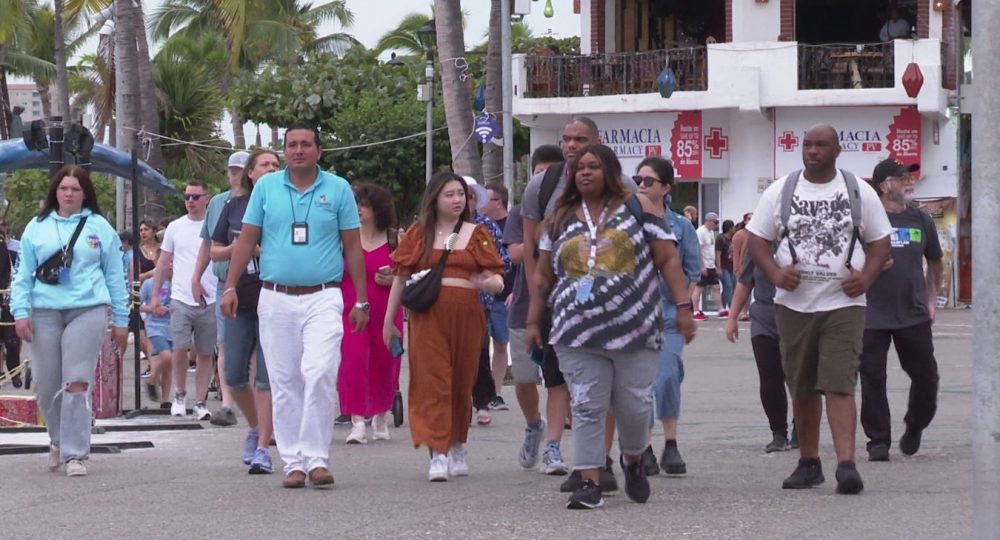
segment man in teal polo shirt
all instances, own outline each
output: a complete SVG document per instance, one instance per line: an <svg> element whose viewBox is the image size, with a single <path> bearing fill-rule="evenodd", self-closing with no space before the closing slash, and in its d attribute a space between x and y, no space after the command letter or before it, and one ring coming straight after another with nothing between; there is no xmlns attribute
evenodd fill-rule
<svg viewBox="0 0 1000 540"><path fill-rule="evenodd" d="M193 280L192 291L196 298L214 294L216 300L217 350L217 364L218 382L222 399L222 408L212 415L210 422L215 425L226 426L236 425L237 421L232 406L233 401L230 389L224 383L224 373L225 351L224 347L225 327L221 310L221 298L228 267L228 261L212 261L212 273L217 277L219 286L216 291L203 291L199 283ZM195 267L195 275L200 276L206 269L210 260L211 235L215 229L223 209L231 197L232 189L237 189L240 184L249 153L243 150L232 153L228 159L227 176L230 189L216 195L210 200L200 234L202 241Z"/></svg>
<svg viewBox="0 0 1000 540"><path fill-rule="evenodd" d="M233 251L222 299L223 314L234 318L238 304L236 286L255 246L260 245L260 277L263 283L258 305L262 351L269 360L268 369L273 398L274 428L278 450L285 464L284 488L304 488L307 478L313 486L328 486L334 483L328 464L343 325L343 299L340 288L345 262L357 289L358 303L351 307L350 321L357 333L369 322L364 259L360 241L360 222L352 189L345 179L323 171L317 165L322 152L318 130L307 124L297 123L286 129L284 151L287 169L262 176L252 192L244 218L242 231Z"/></svg>

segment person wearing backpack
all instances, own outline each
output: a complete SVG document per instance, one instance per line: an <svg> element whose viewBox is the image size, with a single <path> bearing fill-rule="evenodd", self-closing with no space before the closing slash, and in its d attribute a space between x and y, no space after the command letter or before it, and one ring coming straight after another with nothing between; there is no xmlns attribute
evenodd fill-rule
<svg viewBox="0 0 1000 540"><path fill-rule="evenodd" d="M777 180L763 193L748 227L750 252L754 261L776 287L775 316L779 336L783 367L792 400L794 421L798 432L800 459L794 472L782 482L785 489L805 489L824 483L819 453L819 432L824 398L838 462L836 473L838 494L857 494L863 489L863 482L855 464L855 435L858 417L854 398L865 322L866 292L878 276L889 254L890 223L875 191L850 173L835 167L840 151L838 132L829 125L816 125L804 135L802 155L805 168Z"/></svg>

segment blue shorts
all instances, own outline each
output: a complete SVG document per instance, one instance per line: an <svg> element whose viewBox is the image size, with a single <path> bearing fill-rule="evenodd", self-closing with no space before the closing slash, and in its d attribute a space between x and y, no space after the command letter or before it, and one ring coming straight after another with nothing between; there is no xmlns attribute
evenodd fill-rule
<svg viewBox="0 0 1000 540"><path fill-rule="evenodd" d="M508 324L508 312L504 301L497 300L493 302L488 323L489 327L490 335L495 342L506 344L510 343L510 338Z"/></svg>
<svg viewBox="0 0 1000 540"><path fill-rule="evenodd" d="M224 285L221 281L216 291L215 313L216 317L217 333L217 343L225 343L225 318L221 311L221 302L224 290Z"/></svg>
<svg viewBox="0 0 1000 540"><path fill-rule="evenodd" d="M147 336L152 346L152 355L156 356L164 351L172 349L172 342L169 338L162 336Z"/></svg>

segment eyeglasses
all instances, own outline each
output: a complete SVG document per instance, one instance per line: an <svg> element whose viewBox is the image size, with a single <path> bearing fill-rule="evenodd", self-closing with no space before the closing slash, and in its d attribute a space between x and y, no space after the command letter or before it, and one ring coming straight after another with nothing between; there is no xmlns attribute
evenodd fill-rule
<svg viewBox="0 0 1000 540"><path fill-rule="evenodd" d="M200 199L204 194L184 194L184 197L185 201L196 201Z"/></svg>
<svg viewBox="0 0 1000 540"><path fill-rule="evenodd" d="M661 179L647 176L633 176L632 178L636 183L638 185L644 185L647 187L651 187L655 183L663 183Z"/></svg>

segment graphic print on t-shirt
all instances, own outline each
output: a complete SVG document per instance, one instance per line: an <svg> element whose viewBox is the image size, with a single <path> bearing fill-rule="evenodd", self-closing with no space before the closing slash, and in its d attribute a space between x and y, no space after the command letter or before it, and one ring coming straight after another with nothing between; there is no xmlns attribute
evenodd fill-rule
<svg viewBox="0 0 1000 540"><path fill-rule="evenodd" d="M836 266L845 264L844 255L849 247L851 224L851 208L846 193L838 191L832 199L804 200L797 195L793 197L789 222L789 236L801 264L800 269L803 281L824 282L837 278L840 269Z"/></svg>
<svg viewBox="0 0 1000 540"><path fill-rule="evenodd" d="M920 243L922 240L922 229L902 227L896 228L894 227L890 235L891 247L894 248L900 248L905 247L912 243Z"/></svg>

